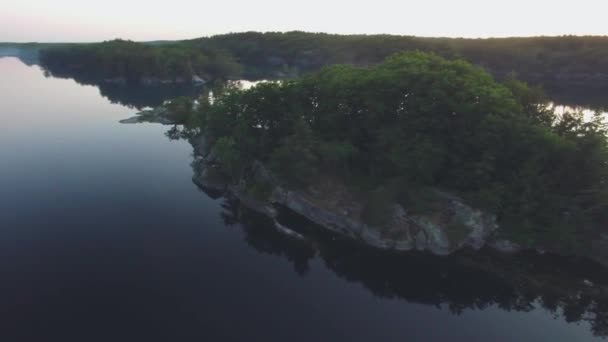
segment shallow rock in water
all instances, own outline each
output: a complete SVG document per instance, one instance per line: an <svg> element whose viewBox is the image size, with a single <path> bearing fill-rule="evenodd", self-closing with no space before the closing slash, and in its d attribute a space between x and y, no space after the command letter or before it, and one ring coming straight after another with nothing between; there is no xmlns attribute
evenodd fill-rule
<svg viewBox="0 0 608 342"><path fill-rule="evenodd" d="M121 120L118 122L125 124L132 124L144 122L142 121L140 116L135 116L130 118Z"/></svg>
<svg viewBox="0 0 608 342"><path fill-rule="evenodd" d="M159 123L165 125L172 125L177 123L171 118L171 112L169 112L167 108L161 106L154 109L148 110L144 110L136 114L136 116L126 119L118 121L123 124L146 123Z"/></svg>
<svg viewBox="0 0 608 342"><path fill-rule="evenodd" d="M283 225L278 222L279 221L274 220L275 228L281 233L288 236L301 240L306 240L306 238L302 235Z"/></svg>

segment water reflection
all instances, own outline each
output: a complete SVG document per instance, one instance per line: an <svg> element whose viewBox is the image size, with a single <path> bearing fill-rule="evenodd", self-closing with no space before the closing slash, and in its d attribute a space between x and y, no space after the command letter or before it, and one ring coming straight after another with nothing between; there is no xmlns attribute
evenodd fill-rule
<svg viewBox="0 0 608 342"><path fill-rule="evenodd" d="M6 46L2 46L0 49L0 58L7 57L13 57L18 59L24 64L28 66L32 66L40 63L38 58L39 52L39 48L30 47L28 48L22 47Z"/></svg>
<svg viewBox="0 0 608 342"><path fill-rule="evenodd" d="M554 103L572 108L596 111L608 112L608 97L605 95L608 94L608 88L594 87L553 87L544 89Z"/></svg>
<svg viewBox="0 0 608 342"><path fill-rule="evenodd" d="M168 84L162 84L150 86L142 85L123 85L110 83L83 75L64 74L44 69L45 77L50 77L68 79L72 79L81 85L89 85L96 86L99 90L101 95L111 101L109 102L133 108L140 109L147 107L157 107L167 100L181 96L198 97L202 90L201 86L196 86L189 84L180 84L176 85Z"/></svg>
<svg viewBox="0 0 608 342"><path fill-rule="evenodd" d="M608 273L600 266L585 260L529 254L507 257L494 254L489 251L481 253L464 252L450 257L438 257L420 253L408 253L397 255L378 251L346 241L285 210L281 212L280 221L305 236L305 241L281 233L273 227L273 222L243 207L235 200L225 198L222 217L226 225L241 227L247 244L260 253L273 255L287 259L297 274L305 276L310 268L309 264L315 257L322 259L326 267L345 280L361 284L376 296L432 306L458 316L467 310L483 310L495 306L505 311L530 312L539 308L545 309L557 318L569 323L588 322L597 337L608 337Z"/></svg>
<svg viewBox="0 0 608 342"><path fill-rule="evenodd" d="M549 103L549 109L552 110L556 117L561 117L567 113L581 113L582 117L585 122L591 122L597 120L604 123L608 124L608 114L607 109L593 109L585 107L573 107L571 106L553 103Z"/></svg>

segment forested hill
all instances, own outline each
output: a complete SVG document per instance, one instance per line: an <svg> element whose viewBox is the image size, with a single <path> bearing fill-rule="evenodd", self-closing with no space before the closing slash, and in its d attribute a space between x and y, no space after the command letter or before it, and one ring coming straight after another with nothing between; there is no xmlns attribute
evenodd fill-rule
<svg viewBox="0 0 608 342"><path fill-rule="evenodd" d="M183 42L157 42L141 43L119 39L102 43L82 44L66 44L54 46L40 51L40 63L54 75L73 77L85 81L93 81L103 79L114 82L127 83L182 83L187 82L195 76L209 78L218 78L241 75L240 65L233 61L232 56L221 51L206 48Z"/></svg>
<svg viewBox="0 0 608 342"><path fill-rule="evenodd" d="M435 53L446 58L458 57L483 67L499 78L515 71L519 77L528 81L547 84L555 82L608 85L608 37L589 36L585 37L567 36L555 37L509 38L481 39L429 38L388 35L339 35L320 33L290 32L286 33L266 33L248 32L220 35L190 41L201 46L212 46L229 52L243 65L249 76L266 76L269 72L290 74L295 72L312 71L329 64L348 64L363 65L378 64L391 54L406 50L418 50Z"/></svg>
<svg viewBox="0 0 608 342"><path fill-rule="evenodd" d="M59 71L64 74L88 73L95 77L112 78L120 77L137 81L145 77L168 78L188 77L194 74L209 78L241 77L254 79L292 77L320 69L323 65L338 64L350 64L365 66L378 64L390 55L400 51L417 50L433 53L450 59L461 58L482 67L498 78L503 78L513 72L521 79L546 86L561 85L608 86L608 37L579 37L573 36L551 37L475 39L445 38L427 38L408 36L382 35L342 35L300 32L272 33L245 32L228 34L177 42L163 42L159 44L141 43L119 40L95 44L77 44L57 46L41 50L41 62L51 71Z"/></svg>

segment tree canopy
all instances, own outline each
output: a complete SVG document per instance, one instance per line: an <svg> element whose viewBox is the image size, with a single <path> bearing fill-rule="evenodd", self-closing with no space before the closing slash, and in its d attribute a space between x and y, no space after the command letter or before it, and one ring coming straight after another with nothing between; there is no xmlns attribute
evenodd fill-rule
<svg viewBox="0 0 608 342"><path fill-rule="evenodd" d="M172 43L155 45L122 40L115 40L96 44L71 44L55 46L44 49L40 52L41 64L54 72L73 74L86 74L91 78L121 78L130 83L139 83L146 78L155 78L171 81L181 79L189 80L193 75L200 75L211 78L235 74L240 74L240 66L227 55L215 50L194 49L189 45L181 43Z"/></svg>
<svg viewBox="0 0 608 342"><path fill-rule="evenodd" d="M387 57L398 52L418 50L437 54L446 58L461 58L484 68L496 76L502 78L515 71L521 79L546 85L559 83L608 85L608 37L591 36L583 37L569 36L551 37L470 39L458 38L429 38L409 36L385 35L342 35L322 33L292 32L283 33L275 32L262 33L254 32L219 35L190 41L193 45L219 48L229 53L244 66L245 76L256 77L266 77L279 74L296 74L317 70L323 66L331 64L349 64L365 66L381 63Z"/></svg>

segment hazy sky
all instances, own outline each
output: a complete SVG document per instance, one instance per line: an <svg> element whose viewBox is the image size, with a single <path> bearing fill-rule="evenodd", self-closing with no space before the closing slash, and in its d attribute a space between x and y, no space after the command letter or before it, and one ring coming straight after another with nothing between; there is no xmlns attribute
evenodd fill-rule
<svg viewBox="0 0 608 342"><path fill-rule="evenodd" d="M299 1L279 0L102 0L0 0L0 41L97 41L118 38L139 40L174 39L191 38L221 33L247 31L282 31L297 30L339 33L385 33L427 36L452 36L473 37L577 34L608 35L608 1L604 0L379 0L363 1L303 0Z"/></svg>

